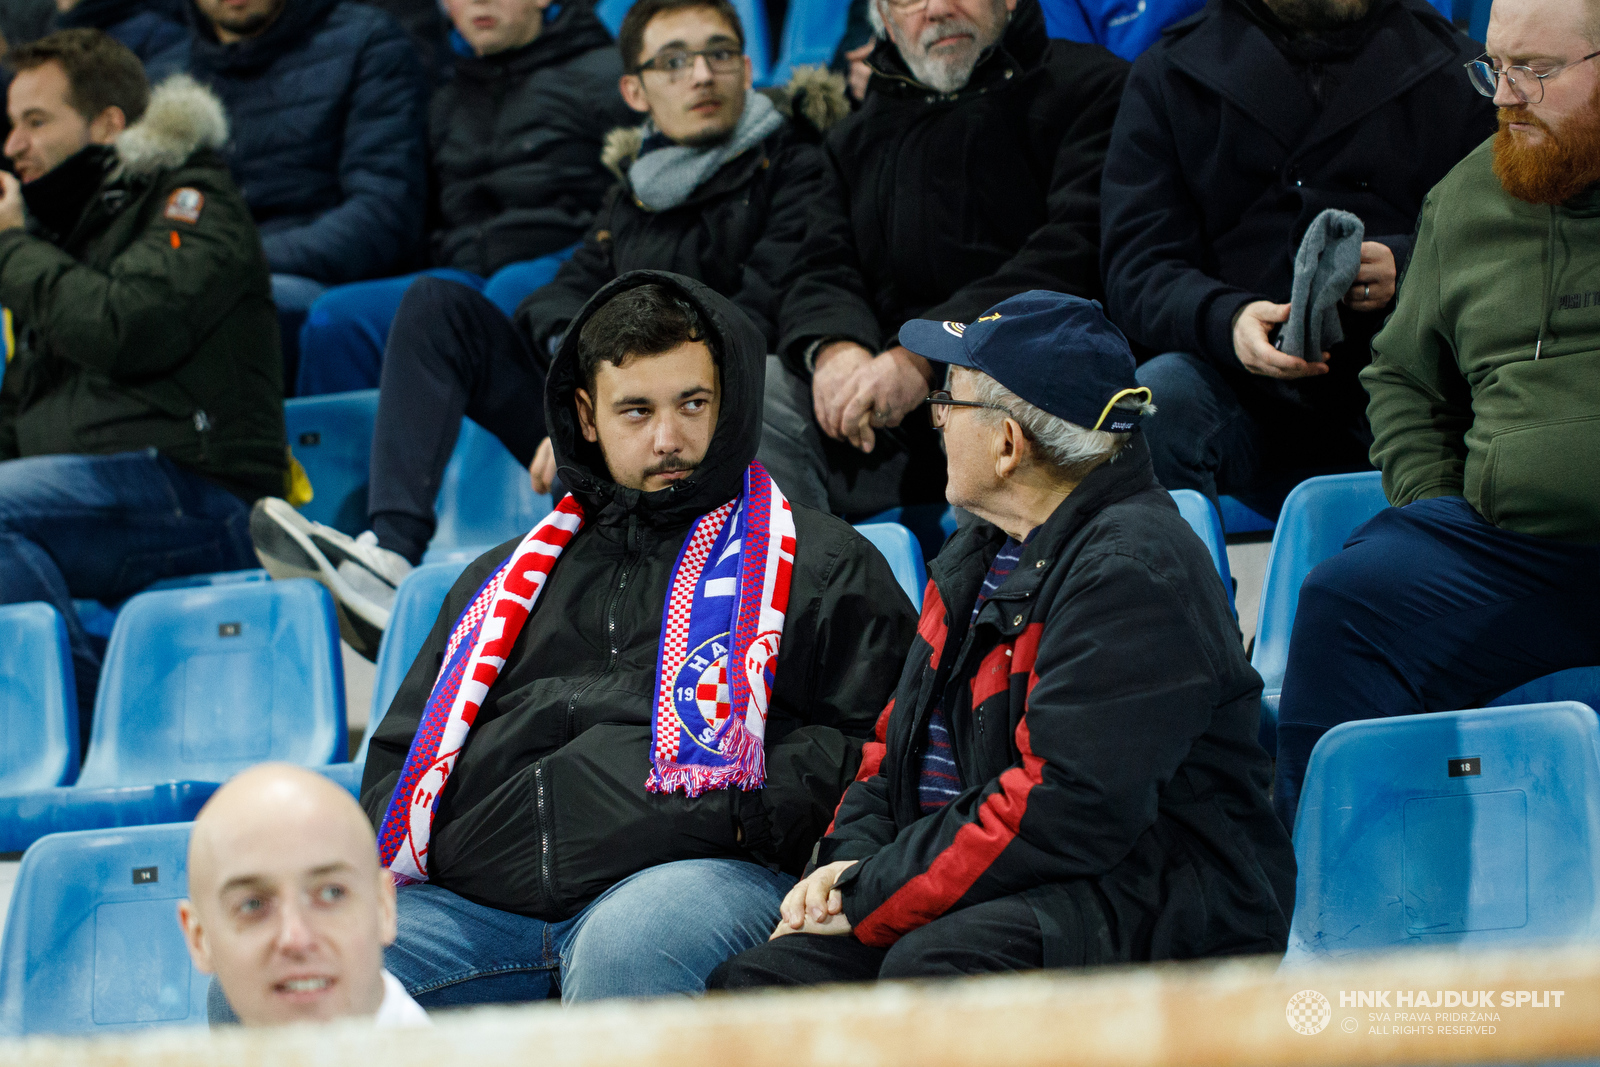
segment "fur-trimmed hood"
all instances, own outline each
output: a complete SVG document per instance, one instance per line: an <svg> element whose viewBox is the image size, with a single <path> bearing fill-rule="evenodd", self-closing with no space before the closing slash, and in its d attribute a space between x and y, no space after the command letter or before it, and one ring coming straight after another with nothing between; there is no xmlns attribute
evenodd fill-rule
<svg viewBox="0 0 1600 1067"><path fill-rule="evenodd" d="M844 77L818 66L803 66L795 68L787 85L754 90L767 96L782 114L792 122L802 122L814 129L819 138L850 112ZM625 178L626 172L637 157L645 136L643 125L615 128L608 133L603 144L602 163L619 179Z"/></svg>
<svg viewBox="0 0 1600 1067"><path fill-rule="evenodd" d="M227 142L229 133L228 122L222 103L212 91L186 75L176 74L163 81L152 93L145 114L116 139L115 148L123 173L137 178L181 166L199 149L220 150Z"/></svg>

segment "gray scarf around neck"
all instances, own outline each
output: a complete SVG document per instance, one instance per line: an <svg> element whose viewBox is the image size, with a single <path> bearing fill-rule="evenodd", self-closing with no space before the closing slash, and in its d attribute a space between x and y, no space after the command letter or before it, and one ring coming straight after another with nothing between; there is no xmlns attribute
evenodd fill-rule
<svg viewBox="0 0 1600 1067"><path fill-rule="evenodd" d="M637 199L649 210L660 212L679 206L704 182L713 176L723 165L759 143L779 128L785 119L765 94L747 90L744 110L739 122L727 140L703 148L670 144L643 152L628 170L628 178ZM654 123L647 120L645 127L646 144L657 133Z"/></svg>

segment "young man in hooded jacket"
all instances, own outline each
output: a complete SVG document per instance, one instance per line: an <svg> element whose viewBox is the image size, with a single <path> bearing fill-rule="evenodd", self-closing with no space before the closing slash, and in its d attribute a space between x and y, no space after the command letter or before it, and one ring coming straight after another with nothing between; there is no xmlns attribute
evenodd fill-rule
<svg viewBox="0 0 1600 1067"><path fill-rule="evenodd" d="M0 302L15 314L18 349L0 385L0 602L47 601L62 614L72 651L82 734L87 739L103 644L83 630L72 598L118 601L162 578L251 566L247 507L264 493L282 492L285 457L279 354L265 260L250 214L217 151L228 137L219 101L187 79L173 79L151 93L134 53L96 29L60 31L12 54L17 71L8 102L16 126L4 147L22 179L0 174Z"/></svg>
<svg viewBox="0 0 1600 1067"><path fill-rule="evenodd" d="M787 92L754 92L739 19L726 0L642 0L631 9L619 33L623 89L634 109L650 117L645 126L611 131L606 156L622 173L581 246L550 283L524 300L513 322L483 294L451 280L424 277L409 288L390 332L371 456L370 531L357 538L308 522L283 501L264 501L251 526L263 565L277 577L308 576L324 582L337 600L346 637L357 650L374 656L399 582L422 557L435 526L434 502L464 414L494 434L521 463L534 465L536 492L548 492L555 469L537 402L553 347L594 292L630 269L667 269L703 282L733 301L773 343L777 303L821 175L820 130L845 110L839 81L799 75Z"/></svg>
<svg viewBox="0 0 1600 1067"><path fill-rule="evenodd" d="M881 555L839 519L785 502L755 459L767 345L738 307L699 282L664 272L636 271L605 286L577 316L552 364L545 409L562 481L572 492L528 537L485 553L457 582L369 748L361 799L379 831L381 858L399 878L399 935L385 964L424 1006L559 997L567 1001L697 991L721 959L763 940L851 776L913 635L914 617Z"/></svg>

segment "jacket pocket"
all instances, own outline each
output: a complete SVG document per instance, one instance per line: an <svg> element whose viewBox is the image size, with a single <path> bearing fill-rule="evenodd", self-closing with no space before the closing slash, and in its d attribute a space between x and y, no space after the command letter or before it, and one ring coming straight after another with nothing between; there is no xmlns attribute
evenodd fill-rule
<svg viewBox="0 0 1600 1067"><path fill-rule="evenodd" d="M1493 524L1512 531L1567 541L1600 542L1600 415L1584 415L1507 428L1495 433L1490 440L1482 482L1480 512Z"/></svg>
<svg viewBox="0 0 1600 1067"><path fill-rule="evenodd" d="M710 791L692 799L682 793L664 794L647 792L649 726L611 723L592 727L541 763L550 840L545 856L552 865L550 881L558 913L572 915L615 883L647 867L684 859L743 856L737 837L734 799L729 790Z"/></svg>
<svg viewBox="0 0 1600 1067"><path fill-rule="evenodd" d="M456 811L447 796L436 819L428 857L430 881L476 903L553 922L568 917L550 898L546 868L552 862L545 847L549 823L541 824L537 788L542 765L536 764L519 769L473 807Z"/></svg>

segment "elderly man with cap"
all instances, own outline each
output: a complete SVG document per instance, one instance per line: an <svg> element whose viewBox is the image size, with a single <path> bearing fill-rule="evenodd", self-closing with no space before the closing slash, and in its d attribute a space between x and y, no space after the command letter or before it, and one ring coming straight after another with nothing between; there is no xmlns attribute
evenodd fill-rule
<svg viewBox="0 0 1600 1067"><path fill-rule="evenodd" d="M787 895L773 939L722 964L708 985L725 988L915 977L1283 951L1296 881L1292 848L1268 801L1268 757L1255 741L1261 681L1245 659L1226 595L1207 553L1155 479L1139 426L1152 411L1149 391L1138 387L1127 342L1092 300L1034 290L1006 300L969 325L913 320L898 335L908 350L951 367L948 388L927 398L948 455L948 500L983 519L957 532L934 562L916 642L873 744L818 850L815 869Z"/></svg>

